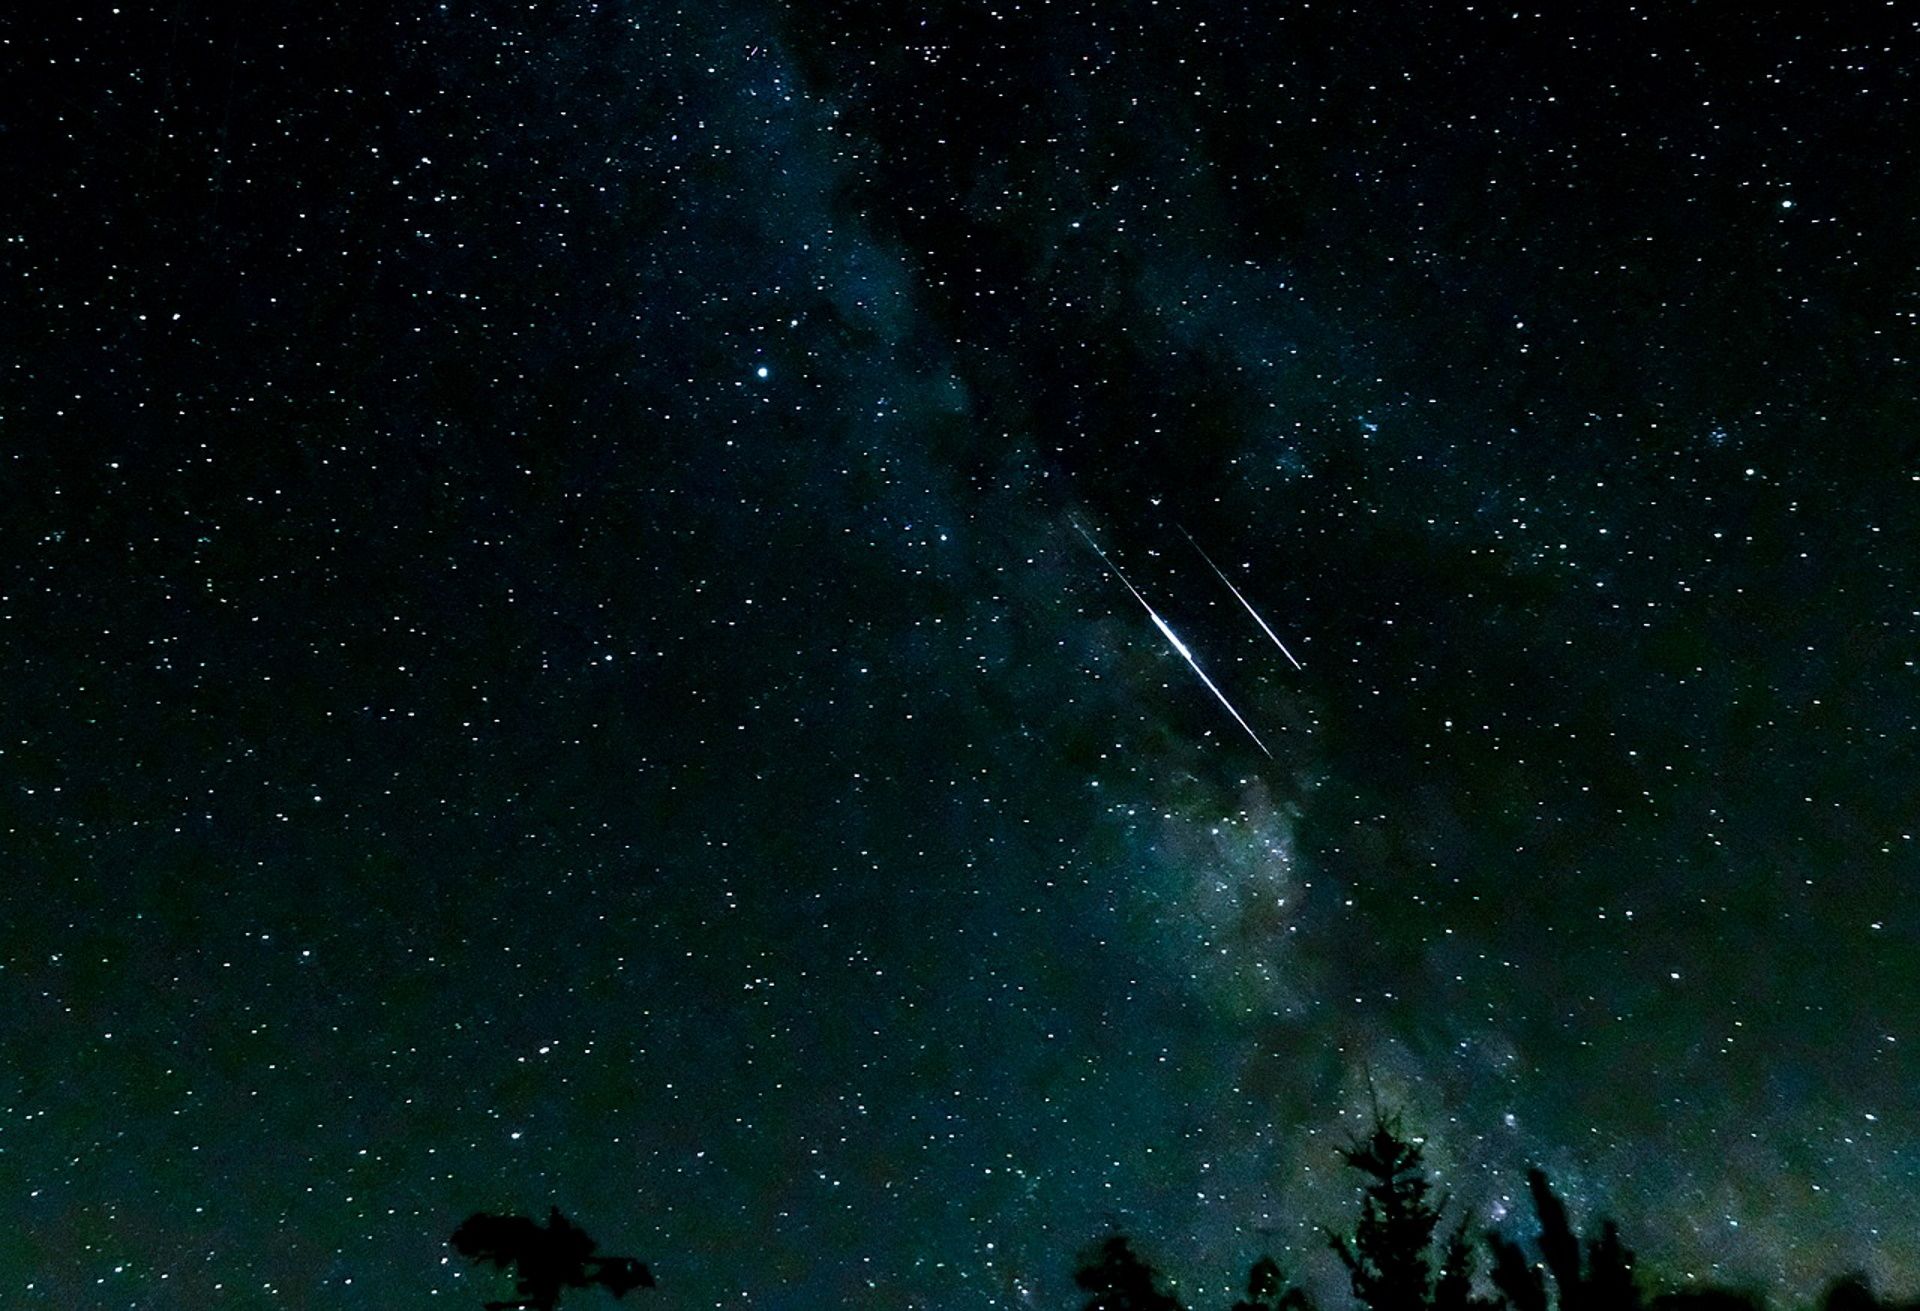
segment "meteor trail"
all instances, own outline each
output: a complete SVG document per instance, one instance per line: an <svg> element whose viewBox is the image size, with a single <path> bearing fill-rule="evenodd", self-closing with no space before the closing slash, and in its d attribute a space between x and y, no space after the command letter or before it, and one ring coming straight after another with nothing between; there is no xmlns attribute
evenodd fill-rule
<svg viewBox="0 0 1920 1311"><path fill-rule="evenodd" d="M1183 535L1220 579L1233 593L1236 598L1297 670L1303 670L1303 666L1292 654L1265 621L1241 593L1232 581L1211 559L1190 533L1181 527Z"/></svg>
<svg viewBox="0 0 1920 1311"><path fill-rule="evenodd" d="M1156 627L1220 703L1270 760L1274 755L1204 671L1188 648L1106 554L1086 529L1076 520L1069 520L1107 567L1143 607Z"/></svg>

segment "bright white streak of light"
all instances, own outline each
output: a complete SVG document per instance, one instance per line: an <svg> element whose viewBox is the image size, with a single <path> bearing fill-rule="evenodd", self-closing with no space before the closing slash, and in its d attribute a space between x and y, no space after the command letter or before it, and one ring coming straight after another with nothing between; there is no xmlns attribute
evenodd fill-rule
<svg viewBox="0 0 1920 1311"><path fill-rule="evenodd" d="M1272 753L1245 720L1203 670L1188 649L1159 615L1149 609L1149 614L1153 622L1190 666L1193 671L1267 756L1271 759Z"/></svg>
<svg viewBox="0 0 1920 1311"><path fill-rule="evenodd" d="M1239 590L1228 576L1216 565L1193 537L1182 528L1183 534L1203 559L1235 596L1260 627L1269 637L1298 672L1304 668L1288 649L1282 641Z"/></svg>
<svg viewBox="0 0 1920 1311"><path fill-rule="evenodd" d="M1165 621L1111 560L1083 526L1074 520L1074 525L1106 566L1143 607L1156 627L1220 703L1270 760L1273 754L1237 710L1203 670L1191 652Z"/></svg>

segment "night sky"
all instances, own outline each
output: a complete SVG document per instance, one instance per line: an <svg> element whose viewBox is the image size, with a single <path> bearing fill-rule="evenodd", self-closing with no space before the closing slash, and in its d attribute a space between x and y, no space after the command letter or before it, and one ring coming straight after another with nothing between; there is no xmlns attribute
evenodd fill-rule
<svg viewBox="0 0 1920 1311"><path fill-rule="evenodd" d="M1209 1306L1264 1246L1319 1289L1341 1291L1319 1228L1354 1209L1335 1151L1378 1093L1422 1133L1458 1214L1499 1221L1541 1163L1584 1218L1615 1213L1652 1282L1752 1282L1796 1298L1856 1265L1899 1293L1920 1286L1920 238L1920 16L1910 4L1220 5L1162 0L745 0L25 6L0 22L0 1058L0 1302L50 1308L474 1306L505 1288L452 1258L444 1239L468 1211L566 1212L660 1278L645 1306L1066 1307L1075 1250L1120 1225Z"/></svg>

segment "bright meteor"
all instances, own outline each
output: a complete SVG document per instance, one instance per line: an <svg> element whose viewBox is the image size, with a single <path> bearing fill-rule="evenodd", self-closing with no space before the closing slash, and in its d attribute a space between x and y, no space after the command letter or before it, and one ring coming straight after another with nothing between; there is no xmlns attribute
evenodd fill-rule
<svg viewBox="0 0 1920 1311"><path fill-rule="evenodd" d="M1296 670L1303 670L1303 666L1292 654L1277 635L1243 595L1228 576L1216 565L1193 537L1182 528L1183 535L1215 573L1290 662Z"/></svg>
<svg viewBox="0 0 1920 1311"><path fill-rule="evenodd" d="M1088 531L1077 520L1069 520L1106 566L1144 608L1155 626L1213 695L1262 751L1271 759L1273 754L1203 669L1189 649L1100 547Z"/></svg>

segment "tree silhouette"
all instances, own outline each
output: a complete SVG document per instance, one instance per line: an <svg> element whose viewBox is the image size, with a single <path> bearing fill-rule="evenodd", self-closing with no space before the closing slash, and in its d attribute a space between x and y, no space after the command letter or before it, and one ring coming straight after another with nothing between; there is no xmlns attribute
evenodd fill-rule
<svg viewBox="0 0 1920 1311"><path fill-rule="evenodd" d="M1432 1303L1428 1249L1445 1204L1432 1204L1420 1147L1403 1135L1398 1116L1388 1117L1375 1108L1373 1130L1341 1151L1347 1163L1366 1177L1361 1213L1352 1238L1329 1232L1329 1244L1347 1269L1354 1296L1371 1311L1425 1311Z"/></svg>
<svg viewBox="0 0 1920 1311"><path fill-rule="evenodd" d="M1264 1255L1249 1268L1246 1298L1235 1303L1231 1311L1312 1311L1312 1304L1303 1290L1287 1286L1283 1271L1271 1256Z"/></svg>
<svg viewBox="0 0 1920 1311"><path fill-rule="evenodd" d="M1546 1311L1548 1298L1541 1266L1553 1277L1558 1311L1643 1311L1643 1301L1633 1275L1633 1254L1622 1243L1613 1221L1604 1222L1600 1237L1587 1240L1583 1262L1582 1245L1574 1231L1565 1206L1542 1171L1534 1167L1526 1175L1539 1230L1535 1240L1542 1260L1536 1266L1521 1248L1495 1232L1486 1236L1494 1258L1493 1281L1513 1311Z"/></svg>
<svg viewBox="0 0 1920 1311"><path fill-rule="evenodd" d="M1889 1301L1875 1294L1866 1276L1856 1271L1844 1275L1830 1283L1823 1293L1819 1305L1820 1311L1920 1311L1920 1300L1910 1300L1904 1303Z"/></svg>
<svg viewBox="0 0 1920 1311"><path fill-rule="evenodd" d="M1823 1293L1819 1305L1821 1311L1920 1311L1920 1300L1910 1300L1903 1303L1886 1300L1876 1294L1864 1274L1856 1271L1842 1276L1832 1282Z"/></svg>
<svg viewBox="0 0 1920 1311"><path fill-rule="evenodd" d="M1494 1260L1490 1276L1495 1287L1512 1311L1547 1311L1547 1297L1543 1275L1519 1247L1496 1232L1489 1231L1485 1238Z"/></svg>
<svg viewBox="0 0 1920 1311"><path fill-rule="evenodd" d="M1544 1173L1536 1167L1527 1171L1527 1182L1540 1230L1537 1239L1542 1258L1555 1283L1560 1311L1586 1311L1586 1289L1582 1266L1579 1241L1573 1233L1566 1207L1548 1184Z"/></svg>
<svg viewBox="0 0 1920 1311"><path fill-rule="evenodd" d="M1133 1252L1127 1236L1115 1234L1107 1239L1093 1252L1084 1257L1075 1274L1076 1285L1092 1295L1085 1304L1084 1311L1184 1311L1177 1299L1161 1288L1158 1272Z"/></svg>
<svg viewBox="0 0 1920 1311"><path fill-rule="evenodd" d="M600 1285L619 1299L632 1289L656 1287L648 1266L632 1258L594 1256L595 1242L554 1207L544 1228L529 1218L476 1213L461 1223L448 1240L458 1253L477 1262L489 1262L501 1269L515 1267L517 1301L487 1301L486 1311L554 1311L563 1289Z"/></svg>
<svg viewBox="0 0 1920 1311"><path fill-rule="evenodd" d="M1864 1276L1856 1272L1845 1275L1834 1281L1823 1292L1820 1302L1820 1311L1881 1311L1882 1303L1874 1294Z"/></svg>
<svg viewBox="0 0 1920 1311"><path fill-rule="evenodd" d="M1434 1283L1432 1304L1435 1311L1507 1311L1506 1304L1498 1299L1485 1299L1474 1296L1475 1251L1464 1218L1449 1235L1444 1248L1440 1267Z"/></svg>
<svg viewBox="0 0 1920 1311"><path fill-rule="evenodd" d="M1587 1241L1587 1279L1590 1306L1596 1311L1640 1311L1643 1300L1633 1274L1633 1253L1621 1243L1617 1226L1611 1219L1603 1223L1601 1237Z"/></svg>

